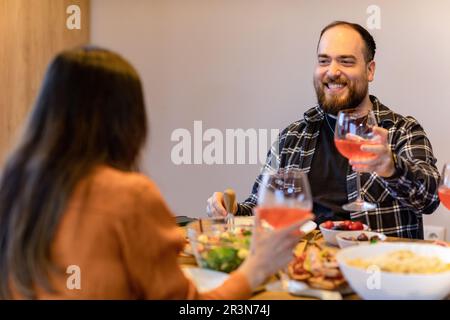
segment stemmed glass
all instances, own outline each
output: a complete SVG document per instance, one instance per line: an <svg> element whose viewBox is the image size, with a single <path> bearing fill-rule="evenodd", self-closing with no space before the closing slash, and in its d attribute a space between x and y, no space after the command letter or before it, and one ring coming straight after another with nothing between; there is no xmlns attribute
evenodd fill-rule
<svg viewBox="0 0 450 320"><path fill-rule="evenodd" d="M354 160L358 161L370 159L376 156L373 153L362 151L361 146L365 144L375 144L373 129L377 124L375 116L372 110L345 109L338 112L334 138L336 147L341 154L350 160ZM357 199L353 202L343 205L343 209L349 211L364 211L376 208L375 204L364 201L361 194L361 174L357 171Z"/></svg>
<svg viewBox="0 0 450 320"><path fill-rule="evenodd" d="M277 171L269 171L262 174L258 192L258 202L255 210L256 218L262 227L268 230L283 228L302 220L311 215L313 204L309 182L306 174L299 169L295 168L281 169ZM288 279L287 270L280 270L282 289L288 289Z"/></svg>
<svg viewBox="0 0 450 320"><path fill-rule="evenodd" d="M448 163L444 165L440 183L438 191L440 200L444 205L446 208L450 210L450 163Z"/></svg>

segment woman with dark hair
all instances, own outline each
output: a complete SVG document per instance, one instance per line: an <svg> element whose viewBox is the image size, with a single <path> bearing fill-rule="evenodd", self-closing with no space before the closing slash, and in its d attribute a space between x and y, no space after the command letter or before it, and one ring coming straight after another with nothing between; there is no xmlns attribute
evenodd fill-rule
<svg viewBox="0 0 450 320"><path fill-rule="evenodd" d="M291 232L302 223L268 234L256 232L252 252L239 269L218 289L201 295L183 274L177 263L177 255L184 245L184 239L157 188L151 180L135 171L138 155L145 141L147 130L145 107L140 79L134 68L119 55L99 48L86 47L61 53L50 64L39 96L26 126L22 139L7 161L0 180L0 298L52 298L121 299L248 298L252 290L288 262L298 238ZM67 285L69 275L66 271L72 265L79 267L81 288L74 288Z"/></svg>

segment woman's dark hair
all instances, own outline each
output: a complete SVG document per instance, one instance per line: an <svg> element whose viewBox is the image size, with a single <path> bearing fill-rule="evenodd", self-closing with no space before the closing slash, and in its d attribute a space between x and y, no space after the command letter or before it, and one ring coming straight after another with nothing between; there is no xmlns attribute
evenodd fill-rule
<svg viewBox="0 0 450 320"><path fill-rule="evenodd" d="M366 64L374 59L376 50L376 44L374 39L372 36L365 28L358 24L344 21L336 21L329 24L323 28L320 34L319 42L325 32L330 29L337 26L346 26L354 30L359 33L363 40L365 44L365 51L363 52Z"/></svg>
<svg viewBox="0 0 450 320"><path fill-rule="evenodd" d="M89 174L96 165L108 165L121 170L134 171L140 150L145 141L147 130L147 124L143 94L140 79L134 68L119 55L103 49L92 47L84 47L58 54L49 66L39 95L29 119L20 143L10 156L0 177L0 298L7 299L12 297L11 285L21 295L27 298L35 298L34 287L39 286L49 291L53 291L49 283L49 271L58 269L51 262L50 247L67 202L78 181Z"/></svg>

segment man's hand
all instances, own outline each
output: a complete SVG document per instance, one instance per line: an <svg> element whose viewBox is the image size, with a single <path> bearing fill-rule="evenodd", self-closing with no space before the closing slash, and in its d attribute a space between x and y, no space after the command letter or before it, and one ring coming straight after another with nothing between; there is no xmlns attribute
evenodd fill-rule
<svg viewBox="0 0 450 320"><path fill-rule="evenodd" d="M225 210L225 205L222 192L215 192L207 201L207 206L206 211L208 216L211 217L226 217L227 213L226 208ZM237 211L237 203L236 201L233 205L233 213L234 215Z"/></svg>
<svg viewBox="0 0 450 320"><path fill-rule="evenodd" d="M380 127L374 127L373 131L375 135L375 141L379 141L374 144L366 144L361 146L361 150L367 152L374 154L374 157L369 157L368 159L364 159L350 160L349 163L352 167L354 171L361 172L375 172L380 176L385 178L389 178L395 174L395 166L392 153L389 147L388 142L388 130Z"/></svg>

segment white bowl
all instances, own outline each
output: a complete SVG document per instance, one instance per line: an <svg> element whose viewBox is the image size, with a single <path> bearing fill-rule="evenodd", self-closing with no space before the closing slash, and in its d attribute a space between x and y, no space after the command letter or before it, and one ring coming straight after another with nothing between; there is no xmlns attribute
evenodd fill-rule
<svg viewBox="0 0 450 320"><path fill-rule="evenodd" d="M360 245L364 245L373 244L369 241L348 240L344 238L347 238L352 237L356 238L362 233L366 234L369 239L374 236L378 236L380 239L380 241L384 241L388 238L384 234L375 232L365 231L344 231L346 232L339 233L336 237L337 242L340 248L345 248L351 246Z"/></svg>
<svg viewBox="0 0 450 320"><path fill-rule="evenodd" d="M446 297L450 294L450 271L446 272L431 274L407 274L368 270L348 265L347 261L351 259L360 258L372 258L391 251L406 250L410 250L417 254L431 256L436 256L446 263L450 263L450 248L443 247L431 244L405 243L383 243L367 246L354 246L343 249L338 252L336 256L341 271L348 282L355 292L363 299L388 300L397 299L442 299Z"/></svg>
<svg viewBox="0 0 450 320"><path fill-rule="evenodd" d="M338 243L336 237L339 234L344 232L357 233L362 231L362 230L351 231L345 230L333 230L324 228L323 223L319 225L319 228L326 242L332 245L337 246L338 246ZM367 225L363 224L363 231L367 231L370 229ZM340 224L344 222L342 221L333 221L334 225Z"/></svg>

